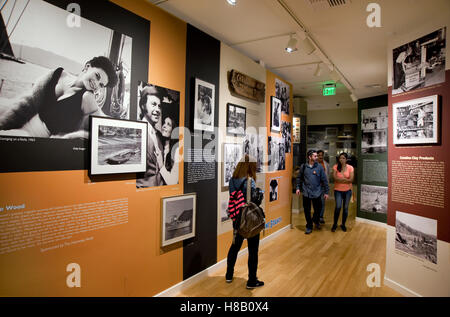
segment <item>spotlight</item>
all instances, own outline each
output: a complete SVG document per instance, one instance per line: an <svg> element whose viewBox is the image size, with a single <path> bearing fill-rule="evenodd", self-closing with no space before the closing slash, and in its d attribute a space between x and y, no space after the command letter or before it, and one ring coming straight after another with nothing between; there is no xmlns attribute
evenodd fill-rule
<svg viewBox="0 0 450 317"><path fill-rule="evenodd" d="M353 102L357 102L358 100L358 99L354 93L353 92L350 94L350 98L351 98Z"/></svg>
<svg viewBox="0 0 450 317"><path fill-rule="evenodd" d="M335 69L333 69L333 70L330 74L331 79L335 82L338 82L340 79L340 75L337 73Z"/></svg>
<svg viewBox="0 0 450 317"><path fill-rule="evenodd" d="M231 5L235 6L237 1L238 0L227 0L227 2Z"/></svg>
<svg viewBox="0 0 450 317"><path fill-rule="evenodd" d="M315 47L311 41L307 36L303 41L302 39L301 46L300 44L302 50L303 50L305 54L309 55L313 53L314 52L316 48Z"/></svg>
<svg viewBox="0 0 450 317"><path fill-rule="evenodd" d="M314 76L319 77L322 73L321 63L318 63L316 69L314 73Z"/></svg>
<svg viewBox="0 0 450 317"><path fill-rule="evenodd" d="M298 40L291 35L289 40L285 49L288 53L293 53L291 52L297 51L296 45Z"/></svg>

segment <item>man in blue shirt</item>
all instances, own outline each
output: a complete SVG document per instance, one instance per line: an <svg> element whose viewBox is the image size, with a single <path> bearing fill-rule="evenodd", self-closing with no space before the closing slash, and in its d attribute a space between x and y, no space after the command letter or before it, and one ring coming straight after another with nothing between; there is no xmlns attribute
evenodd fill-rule
<svg viewBox="0 0 450 317"><path fill-rule="evenodd" d="M301 192L303 196L303 205L306 222L307 222L305 234L311 234L313 227L313 223L316 224L316 228L320 230L320 213L322 205L321 195L323 192L326 201L328 198L329 187L327 177L322 165L317 162L317 152L314 150L309 150L307 154L308 158L308 162L304 163L301 167L297 179L296 193L298 196ZM314 211L312 219L311 217L311 203L313 204Z"/></svg>

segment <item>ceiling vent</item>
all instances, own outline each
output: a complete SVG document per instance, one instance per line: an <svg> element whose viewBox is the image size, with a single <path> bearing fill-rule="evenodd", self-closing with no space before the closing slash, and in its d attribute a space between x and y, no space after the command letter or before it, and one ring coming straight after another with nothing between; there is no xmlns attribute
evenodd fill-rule
<svg viewBox="0 0 450 317"><path fill-rule="evenodd" d="M350 4L352 0L305 0L305 2L309 5L315 10L322 10L339 7L345 6Z"/></svg>

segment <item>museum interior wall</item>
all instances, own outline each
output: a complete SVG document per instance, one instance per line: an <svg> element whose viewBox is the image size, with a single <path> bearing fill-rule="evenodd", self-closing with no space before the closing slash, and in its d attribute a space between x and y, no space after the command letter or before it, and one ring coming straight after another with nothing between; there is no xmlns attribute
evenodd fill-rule
<svg viewBox="0 0 450 317"><path fill-rule="evenodd" d="M139 174L115 174L94 176L89 173L90 159L89 142L79 139L0 137L0 145L2 149L0 215L0 296L153 296L212 266L225 257L231 240L231 227L228 221L222 221L221 203L225 200L227 190L223 185L222 165L215 159L222 158L224 143L235 143L243 148L245 136L234 137L225 134L216 138L213 132L193 131L196 78L213 85L213 127L225 128L227 119L226 105L232 103L246 108L247 125L270 127L261 138L263 169L258 175L258 185L265 190L266 237L290 224L291 201L292 147L287 147L283 141L283 131L270 132L271 97L276 95L276 82L288 87L289 114L282 114L281 120L290 123L284 131L292 132L292 86L221 42L151 4L136 0L115 0L111 1L79 1L82 17L81 22L97 32L110 32L113 45L107 42L104 47L94 51L96 42L101 42L93 30L89 36L80 29L87 53L72 48L74 44L44 33L35 38L44 42L43 36L68 47L66 51L49 48L55 54L65 54L72 49L80 54L105 55L110 47L117 47L125 69L125 96L130 97L127 119L138 120L140 111L137 100L148 85L163 87L172 98L168 112L176 114L179 131L178 149L182 158L175 182L157 186L138 186ZM164 198L196 193L195 236L162 246L168 240L162 233L164 226ZM266 84L265 101L260 103L230 95L225 74L235 69ZM66 32L67 7L71 1L33 1L40 5L35 11L57 24L53 28ZM277 180L279 197L269 202L270 181ZM210 151L198 162L194 144ZM56 67L61 60L54 58L54 65L45 65L46 70ZM85 61L79 61L73 72L80 70ZM268 155L269 143L274 151ZM206 155L214 161L206 161ZM281 156L280 146L285 150Z"/></svg>
<svg viewBox="0 0 450 317"><path fill-rule="evenodd" d="M411 296L450 296L450 278L448 269L450 265L450 215L448 211L450 199L447 179L450 177L448 166L450 159L450 128L449 123L450 117L449 42L447 33L450 25L449 17L443 13L432 21L428 21L421 26L398 34L392 38L388 46L388 114L389 118L388 139L388 189L387 240L385 284ZM406 52L408 44L412 48L412 56L417 58L409 60L404 77L400 77L394 68L401 52ZM422 65L428 65L427 69L423 69ZM446 64L442 62L445 56Z"/></svg>

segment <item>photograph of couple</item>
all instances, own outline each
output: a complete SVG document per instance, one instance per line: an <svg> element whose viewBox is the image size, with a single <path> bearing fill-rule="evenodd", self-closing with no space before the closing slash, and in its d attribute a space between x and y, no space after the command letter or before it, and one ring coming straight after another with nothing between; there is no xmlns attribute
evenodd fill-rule
<svg viewBox="0 0 450 317"><path fill-rule="evenodd" d="M136 184L137 188L144 188L156 186L173 185L178 184L179 174L179 163L181 159L179 152L178 142L179 138L179 121L180 99L180 92L143 82L139 82L138 89L138 106L137 110L138 120L147 122L148 132L147 146L146 171L142 177L138 177Z"/></svg>

